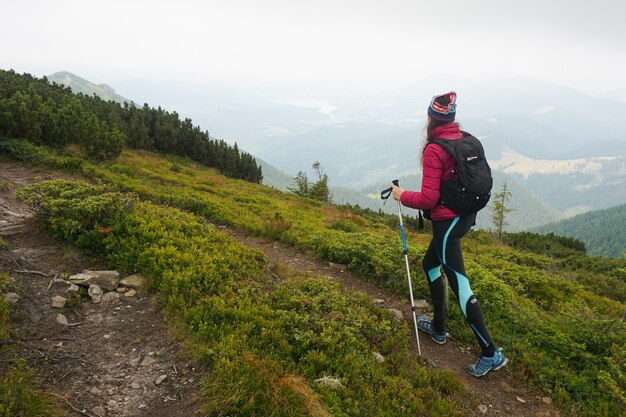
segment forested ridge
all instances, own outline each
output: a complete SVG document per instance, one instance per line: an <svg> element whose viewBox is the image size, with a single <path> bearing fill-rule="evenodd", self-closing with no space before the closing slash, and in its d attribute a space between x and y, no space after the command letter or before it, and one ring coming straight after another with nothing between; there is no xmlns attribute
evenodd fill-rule
<svg viewBox="0 0 626 417"><path fill-rule="evenodd" d="M546 233L550 232L562 236L572 237L584 242L590 255L601 256L607 256L617 258L623 258L626 253L626 203L610 208L581 214L565 220L539 227L537 231L541 233Z"/></svg>
<svg viewBox="0 0 626 417"><path fill-rule="evenodd" d="M229 177L260 183L263 177L261 168L250 154L240 151L235 143L233 147L224 141L211 138L208 132L193 124L189 118L181 119L176 112L169 112L159 107L155 109L144 103L143 107L103 100L98 97L72 93L71 89L55 83L50 84L46 78L37 78L27 74L20 75L13 71L0 70L0 136L25 139L35 144L60 149L72 144L79 145L88 157L97 160L111 159L117 157L124 146L185 156L204 165L216 168Z"/></svg>

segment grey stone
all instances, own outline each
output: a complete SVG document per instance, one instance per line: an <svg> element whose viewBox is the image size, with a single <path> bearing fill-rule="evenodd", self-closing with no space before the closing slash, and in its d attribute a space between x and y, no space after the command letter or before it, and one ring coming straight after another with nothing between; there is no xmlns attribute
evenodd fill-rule
<svg viewBox="0 0 626 417"><path fill-rule="evenodd" d="M136 289L145 288L146 284L146 280L143 276L136 274L127 277L123 279L119 282L119 285L130 288Z"/></svg>
<svg viewBox="0 0 626 417"><path fill-rule="evenodd" d="M99 285L103 289L107 291L112 291L116 289L120 280L118 271L84 271L84 272L70 276L69 279L72 283L83 286L89 286L95 284Z"/></svg>
<svg viewBox="0 0 626 417"><path fill-rule="evenodd" d="M66 293L69 292L78 292L80 288L80 287L75 284L71 283L69 287L66 289Z"/></svg>
<svg viewBox="0 0 626 417"><path fill-rule="evenodd" d="M137 292L135 291L137 290L131 289L124 293L125 298L126 297L132 297L136 296Z"/></svg>
<svg viewBox="0 0 626 417"><path fill-rule="evenodd" d="M19 300L19 296L18 294L13 292L10 292L3 295L8 304L12 305L16 305Z"/></svg>
<svg viewBox="0 0 626 417"><path fill-rule="evenodd" d="M128 291L130 289L128 288L123 286L119 286L115 291L119 293L124 293Z"/></svg>
<svg viewBox="0 0 626 417"><path fill-rule="evenodd" d="M60 296L55 296L51 298L52 302L52 307L55 308L63 308L65 305L67 301L68 300L64 297Z"/></svg>
<svg viewBox="0 0 626 417"><path fill-rule="evenodd" d="M101 301L103 303L112 303L119 302L120 296L120 294L114 291L110 291L112 292L108 292L103 295L102 294Z"/></svg>
<svg viewBox="0 0 626 417"><path fill-rule="evenodd" d="M482 404L480 404L478 408L478 411L483 414L486 414L488 411L488 407L486 405Z"/></svg>
<svg viewBox="0 0 626 417"><path fill-rule="evenodd" d="M47 292L51 292L54 294L64 293L65 292L71 287L72 283L62 279L58 278L54 278L50 283L48 287Z"/></svg>
<svg viewBox="0 0 626 417"><path fill-rule="evenodd" d="M89 296L91 297L94 304L97 304L101 302L103 294L103 290L102 289L99 285L95 284L91 284L89 287L88 292Z"/></svg>
<svg viewBox="0 0 626 417"><path fill-rule="evenodd" d="M155 381L156 386L157 385L161 385L167 379L167 375L163 374L164 375L160 375Z"/></svg>
<svg viewBox="0 0 626 417"><path fill-rule="evenodd" d="M150 356L146 356L141 362L141 366L151 366L155 364L156 362L156 360Z"/></svg>
<svg viewBox="0 0 626 417"><path fill-rule="evenodd" d="M384 306L386 303L387 302L383 299L373 299L374 304L381 306Z"/></svg>
<svg viewBox="0 0 626 417"><path fill-rule="evenodd" d="M343 264L333 263L334 262L330 262L328 263L331 268L338 270L342 272L346 270L347 268L347 266Z"/></svg>
<svg viewBox="0 0 626 417"><path fill-rule="evenodd" d="M421 299L419 299L414 302L416 308L424 309L428 307L428 303L427 300Z"/></svg>
<svg viewBox="0 0 626 417"><path fill-rule="evenodd" d="M57 314L56 319L56 321L60 324L65 325L63 326L68 326L69 324L67 318L62 314Z"/></svg>
<svg viewBox="0 0 626 417"><path fill-rule="evenodd" d="M388 311L390 311L395 319L399 321L403 319L403 313L399 310L391 308L389 308Z"/></svg>

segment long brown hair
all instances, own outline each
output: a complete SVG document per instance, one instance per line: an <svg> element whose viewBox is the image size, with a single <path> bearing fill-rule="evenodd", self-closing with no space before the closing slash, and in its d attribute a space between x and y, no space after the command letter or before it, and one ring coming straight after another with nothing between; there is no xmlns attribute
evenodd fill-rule
<svg viewBox="0 0 626 417"><path fill-rule="evenodd" d="M420 166L423 166L423 157L424 151L429 142L434 138L434 130L440 126L450 123L446 122L439 121L432 119L430 116L426 119L428 120L424 130L425 131L422 146L422 151L420 154L419 162L420 160Z"/></svg>

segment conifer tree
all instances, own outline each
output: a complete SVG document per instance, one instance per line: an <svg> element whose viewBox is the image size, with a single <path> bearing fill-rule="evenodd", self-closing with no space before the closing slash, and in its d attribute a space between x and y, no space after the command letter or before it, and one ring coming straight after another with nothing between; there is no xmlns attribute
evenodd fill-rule
<svg viewBox="0 0 626 417"><path fill-rule="evenodd" d="M506 215L514 210L506 206L511 197L511 193L507 187L507 183L506 181L502 184L500 193L496 193L494 196L494 201L492 211L492 221L498 233L498 239L501 240L503 227L507 225L506 220Z"/></svg>

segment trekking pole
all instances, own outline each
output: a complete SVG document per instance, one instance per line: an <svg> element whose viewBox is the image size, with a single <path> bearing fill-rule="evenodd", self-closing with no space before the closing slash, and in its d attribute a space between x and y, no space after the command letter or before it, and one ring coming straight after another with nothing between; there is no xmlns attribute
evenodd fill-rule
<svg viewBox="0 0 626 417"><path fill-rule="evenodd" d="M418 329L417 324L416 311L413 294L409 262L408 256L408 252L405 235L400 201L397 201L398 213L400 224L400 229L407 274L408 284L414 325L418 351L418 356L421 356L421 352ZM386 201L392 193L392 189L391 187L381 192L381 199ZM393 180L392 182L395 186L399 186L399 180Z"/></svg>

